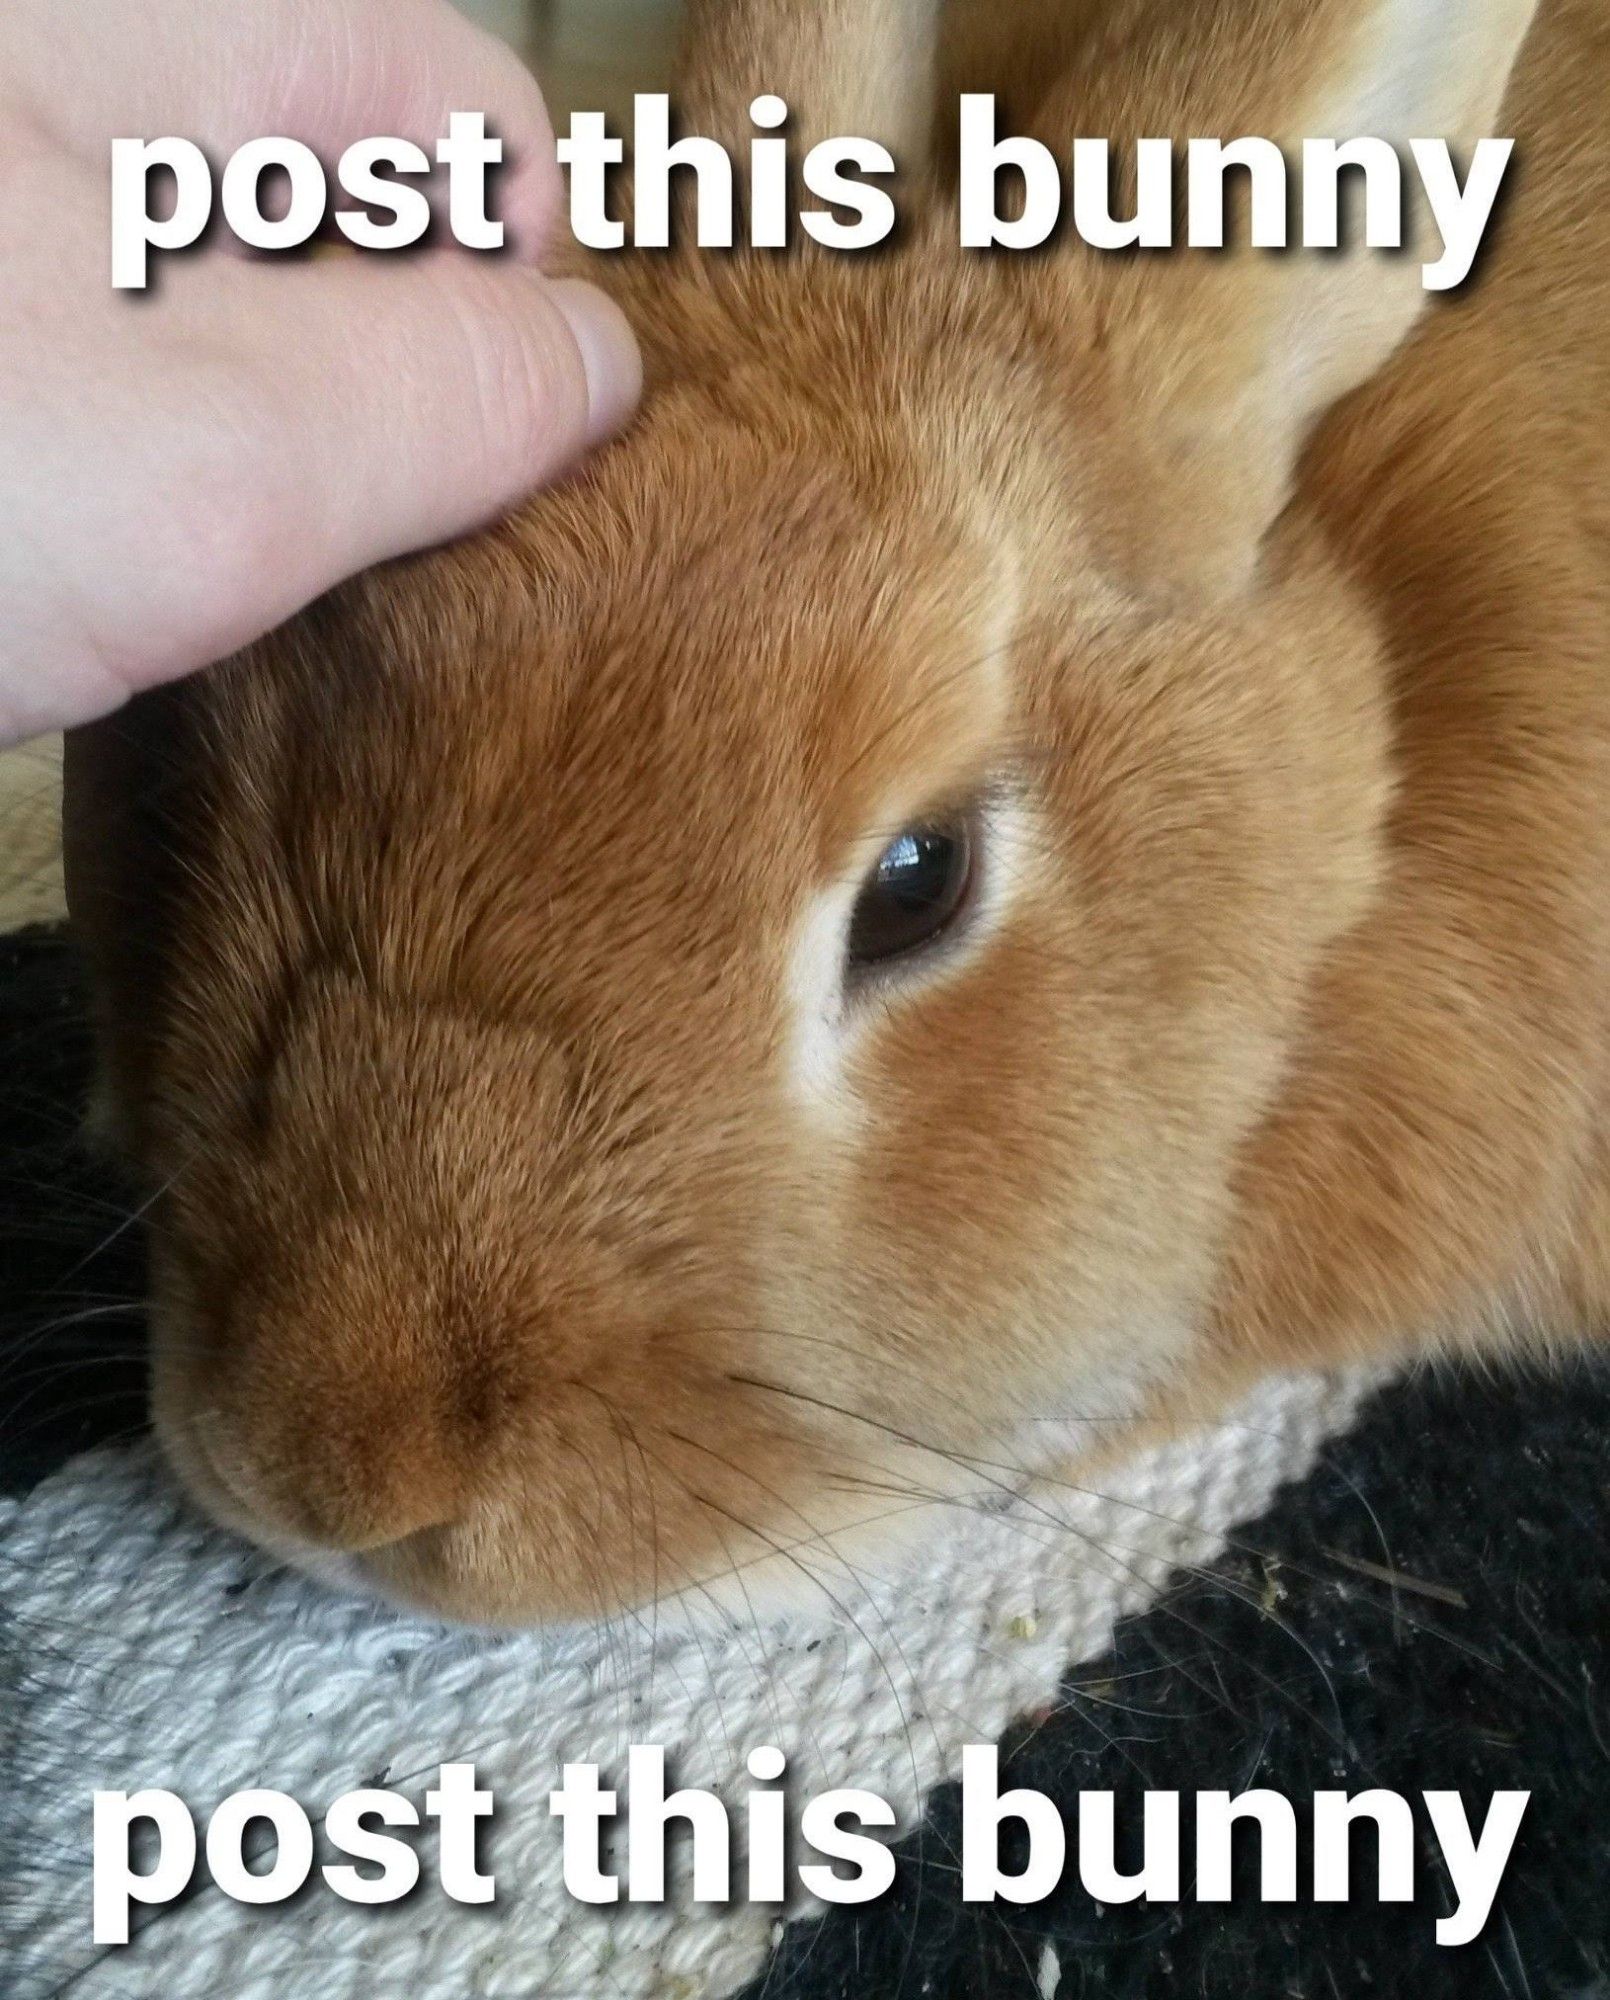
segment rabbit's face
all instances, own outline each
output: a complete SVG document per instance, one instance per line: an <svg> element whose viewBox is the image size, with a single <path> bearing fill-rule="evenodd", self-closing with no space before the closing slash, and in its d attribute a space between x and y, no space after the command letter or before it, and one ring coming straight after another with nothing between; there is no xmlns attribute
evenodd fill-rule
<svg viewBox="0 0 1610 2000"><path fill-rule="evenodd" d="M723 396L665 395L621 447L502 531L354 584L269 645L154 710L171 799L146 853L78 788L81 914L110 966L127 909L93 886L110 838L144 877L153 917L140 973L107 979L110 1073L156 1189L155 1411L171 1460L216 1515L293 1558L453 1615L498 1621L587 1613L697 1585L758 1602L767 1586L831 1585L836 1547L1069 1449L1094 1446L1192 1373L1239 1140L1269 1101L1312 961L1367 893L1382 795L1368 642L1340 587L1294 551L1259 590L1189 615L1131 601L1088 558L1103 530L1052 477L1033 384L987 430L929 404L890 420L747 419Z"/></svg>

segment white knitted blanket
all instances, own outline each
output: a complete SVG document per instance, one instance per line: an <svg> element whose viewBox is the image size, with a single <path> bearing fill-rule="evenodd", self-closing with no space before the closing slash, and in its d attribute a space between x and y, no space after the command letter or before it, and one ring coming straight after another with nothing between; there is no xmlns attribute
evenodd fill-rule
<svg viewBox="0 0 1610 2000"><path fill-rule="evenodd" d="M1042 1483L1003 1506L951 1513L941 1533L890 1575L835 1579L838 1606L771 1624L654 1630L648 1623L500 1638L464 1635L333 1594L279 1569L195 1517L170 1487L149 1446L97 1452L71 1464L24 1503L0 1503L0 1994L34 2000L68 1989L76 2000L492 2000L515 1995L552 2000L719 2000L758 1973L779 1930L775 1906L696 1904L674 1880L666 1904L580 1905L562 1886L560 1826L547 1805L565 1762L597 1763L611 1783L631 1742L663 1745L676 1783L714 1789L741 1806L748 1750L765 1743L785 1750L794 1797L848 1785L881 1794L910 1831L931 1788L957 1773L963 1744L995 1741L1014 1718L1055 1699L1068 1668L1102 1652L1116 1618L1147 1603L1174 1569L1210 1562L1235 1524L1259 1512L1352 1414L1362 1381L1305 1375L1268 1382L1222 1425L1139 1456L1091 1494ZM317 1883L284 1905L250 1909L206 1883L187 1899L147 1911L127 1948L91 1942L90 1805L95 1788L175 1790L203 1823L221 1797L254 1786L289 1792L315 1820L333 1796L377 1782L418 1802L444 1762L471 1761L498 1804L481 1845L498 1897L484 1908L449 1902L428 1864L419 1890L386 1908L344 1902Z"/></svg>

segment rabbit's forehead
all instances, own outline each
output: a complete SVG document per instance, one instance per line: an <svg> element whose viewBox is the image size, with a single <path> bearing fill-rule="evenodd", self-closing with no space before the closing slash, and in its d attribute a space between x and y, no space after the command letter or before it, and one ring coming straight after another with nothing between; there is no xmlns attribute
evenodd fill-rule
<svg viewBox="0 0 1610 2000"><path fill-rule="evenodd" d="M506 738L507 792L524 800L526 838L535 843L548 892L592 902L601 894L684 902L693 883L713 906L760 898L790 908L821 879L839 873L852 851L906 812L961 800L988 770L1011 721L1008 658L1017 597L1010 577L971 547L902 547L873 536L776 558L759 580L674 558L624 616L616 608L540 639L528 715Z"/></svg>
<svg viewBox="0 0 1610 2000"><path fill-rule="evenodd" d="M412 732L422 788L463 824L493 818L521 844L541 849L543 877L642 879L655 854L710 877L713 895L742 879L830 866L885 813L972 779L1009 723L1011 650L1019 593L1011 557L967 522L932 517L832 475L745 458L706 466L706 476L635 510L603 494L556 525L543 514L489 551L503 566L462 634L437 631L407 694L422 716ZM489 610L492 588L504 592L503 611Z"/></svg>
<svg viewBox="0 0 1610 2000"><path fill-rule="evenodd" d="M548 726L547 756L559 783L638 770L660 782L640 790L611 786L615 803L631 813L680 813L690 795L728 832L778 813L836 840L886 805L889 790L941 781L1006 722L1009 656L1019 593L1012 556L969 521L925 511L907 493L801 465L740 463L711 472L636 537L630 562L538 642L548 659L533 691Z"/></svg>
<svg viewBox="0 0 1610 2000"><path fill-rule="evenodd" d="M1002 634L1008 614L973 615L953 577L942 573L862 595L841 571L784 602L785 584L715 608L662 603L653 637L609 633L577 647L571 702L545 716L534 735L532 762L544 779L554 836L596 841L616 827L634 836L653 822L676 847L714 833L766 860L765 834L831 847L865 829L901 796L937 790L985 757L1010 705Z"/></svg>
<svg viewBox="0 0 1610 2000"><path fill-rule="evenodd" d="M379 991L464 996L492 1010L621 1011L610 985L623 963L663 1016L748 963L766 992L784 982L795 936L825 889L871 859L867 844L898 831L902 813L958 802L986 771L1006 723L1015 585L974 539L854 519L789 538L732 508L735 541L691 535L646 557L641 548L585 590L539 592L511 563L508 544L491 544L368 591L309 642L216 697L223 713L212 760L217 799L196 863L250 993L278 991L296 963L343 962ZM740 566L769 547L764 575Z"/></svg>

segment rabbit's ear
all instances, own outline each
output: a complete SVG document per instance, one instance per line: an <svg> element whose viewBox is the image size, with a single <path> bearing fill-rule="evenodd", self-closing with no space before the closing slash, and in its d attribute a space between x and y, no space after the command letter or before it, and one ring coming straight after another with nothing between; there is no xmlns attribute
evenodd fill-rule
<svg viewBox="0 0 1610 2000"><path fill-rule="evenodd" d="M747 107L758 94L776 94L790 106L790 132L805 146L827 137L852 135L882 142L903 171L919 169L926 154L933 113L935 55L942 0L688 0L677 105L688 128L743 147L753 135Z"/></svg>
<svg viewBox="0 0 1610 2000"><path fill-rule="evenodd" d="M1211 8L1172 9L1161 69L1168 121L1151 127L1181 137L1209 132L1227 141L1254 133L1280 142L1289 160L1292 243L1303 213L1302 140L1384 138L1399 147L1405 205L1403 250L1369 250L1359 229L1346 229L1341 250L1251 250L1228 228L1226 251L1184 249L1140 259L1092 258L1097 317L1122 371L1124 405L1150 440L1190 518L1218 524L1199 546L1201 580L1231 589L1251 573L1260 539L1285 504L1298 454L1314 421L1338 398L1382 369L1427 306L1422 266L1437 259L1440 242L1408 141L1446 140L1466 172L1475 141L1495 134L1506 86L1537 0L1320 0L1302 11L1267 0L1220 0ZM1147 119L1149 90L1116 91L1109 74L1086 97L1106 100L1107 130L1123 130Z"/></svg>

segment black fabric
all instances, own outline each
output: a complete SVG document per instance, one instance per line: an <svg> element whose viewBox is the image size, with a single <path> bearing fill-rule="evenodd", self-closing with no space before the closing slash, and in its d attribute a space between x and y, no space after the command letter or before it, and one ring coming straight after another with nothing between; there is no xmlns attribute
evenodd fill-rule
<svg viewBox="0 0 1610 2000"><path fill-rule="evenodd" d="M1344 1906L1261 1906L1244 1848L1232 1904L1094 1907L1071 1882L1039 1907L962 1905L956 1794L938 1793L922 1830L900 1848L897 1887L878 1904L791 1928L747 2000L1011 2000L1042 1994L1055 1951L1058 1996L1201 1996L1201 2000L1367 2000L1367 1996L1610 2000L1610 1366L1580 1363L1547 1376L1419 1377L1379 1395L1357 1429L1214 1566L1120 1629L1109 1657L1079 1670L1053 1711L1020 1725L1003 1748L1002 1782L1047 1792L1074 1824L1079 1791L1116 1791L1120 1824L1138 1827L1141 1790L1271 1787L1303 1806L1317 1788L1461 1789L1476 1826L1494 1789L1525 1788L1533 1794L1491 1923L1471 1947L1438 1948L1432 1930L1447 1893L1422 1847L1415 1904L1376 1906L1370 1841L1360 1841L1354 1867L1366 1892ZM0 941L0 1479L21 1492L78 1448L138 1429L143 1420L141 1232L127 1192L88 1160L76 1136L88 1050L71 960L60 935L42 930Z"/></svg>
<svg viewBox="0 0 1610 2000"><path fill-rule="evenodd" d="M89 1076L89 1040L73 957L61 931L38 929L0 937L0 1492L23 1493L73 1452L141 1427L144 1421L143 1248L132 1196L82 1146L80 1129Z"/></svg>
<svg viewBox="0 0 1610 2000"><path fill-rule="evenodd" d="M1201 2000L1353 2000L1409 1994L1416 2000L1610 2000L1610 1370L1580 1366L1547 1380L1423 1378L1381 1393L1354 1434L1332 1445L1320 1470L1243 1533L1214 1570L1121 1627L1109 1656L1078 1671L1054 1713L1019 1728L1002 1748L1000 1787L1029 1786L1055 1799L1072 1829L1080 1790L1114 1790L1118 1825L1138 1829L1141 1790L1275 1789L1303 1808L1317 1789L1461 1790L1476 1828L1495 1789L1533 1793L1490 1922L1469 1947L1438 1947L1433 1922L1449 1901L1422 1844L1414 1904L1376 1904L1373 1843L1367 1834L1355 1847L1355 1897L1345 1905L1260 1905L1252 1852L1238 1849L1232 1904L1095 1907L1075 1884L1040 1906L962 1905L956 1790L935 1795L923 1830L905 1845L889 1901L792 1931L747 2000L953 2000L1036 1995L1046 1942L1061 1962L1057 1998L1201 1996ZM1194 1837L1189 1806L1183 1814L1187 1892ZM1138 1866L1139 1835L1120 1862Z"/></svg>

